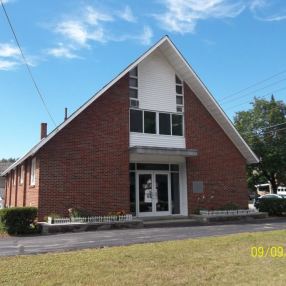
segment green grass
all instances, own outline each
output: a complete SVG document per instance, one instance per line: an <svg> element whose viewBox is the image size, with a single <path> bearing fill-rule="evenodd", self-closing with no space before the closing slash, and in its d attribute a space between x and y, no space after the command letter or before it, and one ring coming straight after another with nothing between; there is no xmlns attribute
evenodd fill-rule
<svg viewBox="0 0 286 286"><path fill-rule="evenodd" d="M53 254L0 258L0 285L103 285L218 285L286 285L286 256L282 258L252 258L249 250L253 246L284 246L286 255L286 231L273 231L271 232L250 233L217 237L136 245L121 247L87 250Z"/></svg>

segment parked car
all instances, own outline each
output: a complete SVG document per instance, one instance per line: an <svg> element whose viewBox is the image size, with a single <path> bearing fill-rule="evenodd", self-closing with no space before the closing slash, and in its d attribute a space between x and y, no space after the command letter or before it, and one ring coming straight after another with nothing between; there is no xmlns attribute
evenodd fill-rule
<svg viewBox="0 0 286 286"><path fill-rule="evenodd" d="M255 208L259 208L259 203L263 200L279 199L282 199L286 197L282 195L272 194L267 194L262 196L261 196L254 199L254 204Z"/></svg>

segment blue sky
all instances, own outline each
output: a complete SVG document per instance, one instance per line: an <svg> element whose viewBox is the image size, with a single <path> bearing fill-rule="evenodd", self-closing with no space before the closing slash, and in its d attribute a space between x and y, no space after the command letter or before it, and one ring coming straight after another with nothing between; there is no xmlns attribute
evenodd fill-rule
<svg viewBox="0 0 286 286"><path fill-rule="evenodd" d="M285 38L286 26L286 1L246 0L131 0L127 1L109 0L70 0L66 1L46 0L3 0L23 50L42 93L53 116L58 124L64 119L64 107L68 107L69 113L74 111L124 68L167 33L219 102L231 119L235 112L248 109L249 103L254 96L269 98L271 92L279 99L285 100L286 88L286 42ZM0 157L19 157L39 141L40 122L47 122L50 132L54 127L40 100L21 60L20 55L1 8L0 15L0 102L1 106L0 135ZM237 94L233 93L272 76L272 78Z"/></svg>

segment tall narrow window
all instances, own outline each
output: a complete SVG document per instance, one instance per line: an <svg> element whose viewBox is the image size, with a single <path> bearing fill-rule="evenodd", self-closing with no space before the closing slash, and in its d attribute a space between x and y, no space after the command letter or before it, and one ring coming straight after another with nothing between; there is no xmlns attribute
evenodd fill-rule
<svg viewBox="0 0 286 286"><path fill-rule="evenodd" d="M171 125L170 114L166 113L159 113L159 134L164 135L170 135L171 133Z"/></svg>
<svg viewBox="0 0 286 286"><path fill-rule="evenodd" d="M13 181L13 185L16 185L17 177L17 173L15 168L14 172Z"/></svg>
<svg viewBox="0 0 286 286"><path fill-rule="evenodd" d="M20 184L23 184L24 182L24 174L25 170L24 169L24 165L21 165L20 172Z"/></svg>
<svg viewBox="0 0 286 286"><path fill-rule="evenodd" d="M133 132L143 132L143 112L141 110L131 109L130 110L130 131Z"/></svg>
<svg viewBox="0 0 286 286"><path fill-rule="evenodd" d="M183 134L183 116L179 114L172 114L172 135L182 136Z"/></svg>
<svg viewBox="0 0 286 286"><path fill-rule="evenodd" d="M176 98L177 112L183 112L184 101L183 98L183 83L181 79L176 75L175 77L176 89Z"/></svg>
<svg viewBox="0 0 286 286"><path fill-rule="evenodd" d="M155 134L156 134L156 112L144 111L144 133Z"/></svg>
<svg viewBox="0 0 286 286"><path fill-rule="evenodd" d="M35 185L36 179L36 158L33 158L31 162L30 179L30 185L33 186Z"/></svg>
<svg viewBox="0 0 286 286"><path fill-rule="evenodd" d="M129 72L129 90L130 106L133 107L139 107L138 92L138 68L136 67Z"/></svg>

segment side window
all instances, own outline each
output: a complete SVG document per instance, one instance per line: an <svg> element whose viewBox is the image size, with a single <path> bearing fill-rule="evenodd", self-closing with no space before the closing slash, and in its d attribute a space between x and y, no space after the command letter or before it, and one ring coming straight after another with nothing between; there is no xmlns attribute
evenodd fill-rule
<svg viewBox="0 0 286 286"><path fill-rule="evenodd" d="M24 165L21 165L20 172L20 184L23 184L24 182L24 171L25 173Z"/></svg>
<svg viewBox="0 0 286 286"><path fill-rule="evenodd" d="M36 179L36 158L33 158L31 162L31 166L30 179L30 185L33 186L35 185Z"/></svg>

